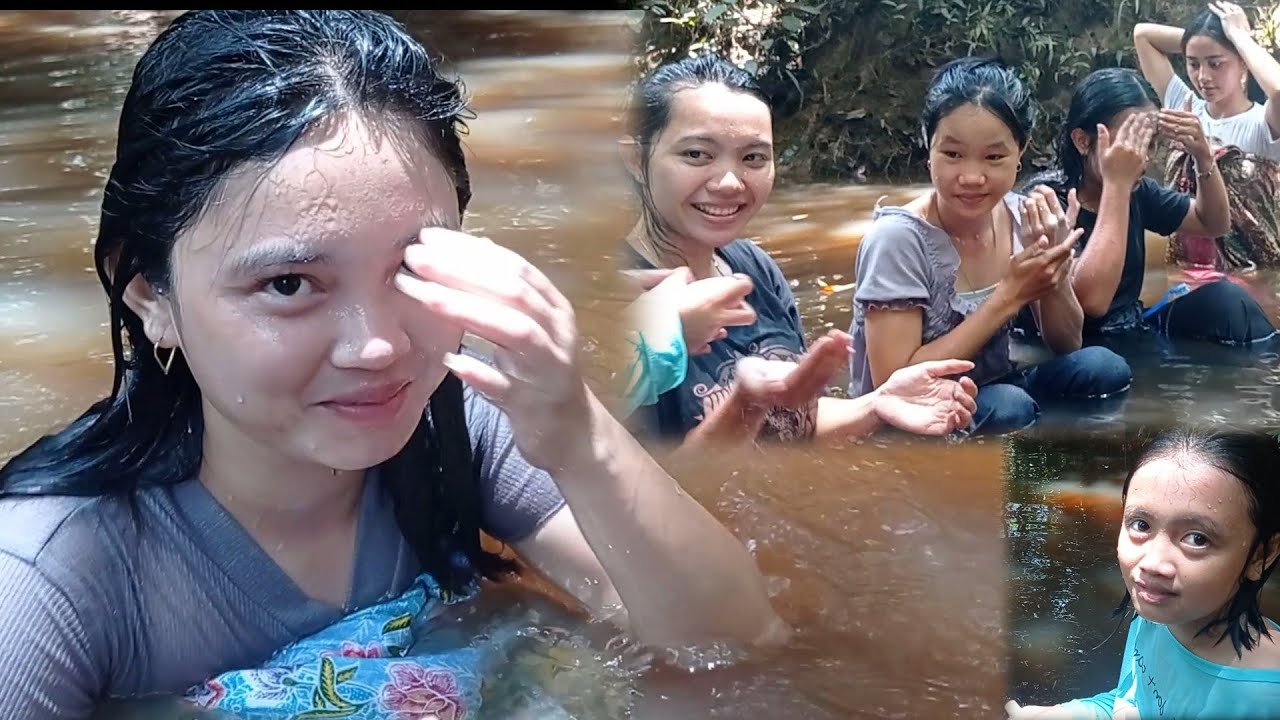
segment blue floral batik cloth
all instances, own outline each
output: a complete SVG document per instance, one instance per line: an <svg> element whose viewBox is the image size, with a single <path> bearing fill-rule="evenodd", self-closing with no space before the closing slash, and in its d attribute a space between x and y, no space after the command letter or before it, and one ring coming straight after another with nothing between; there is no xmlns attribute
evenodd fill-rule
<svg viewBox="0 0 1280 720"><path fill-rule="evenodd" d="M430 576L422 575L403 595L354 613L319 632L283 648L260 668L224 672L187 691L185 700L200 708L228 713L243 718L314 720L340 718L355 720L406 720L433 717L443 720L463 720L477 716L488 651L482 647L463 647L422 654L407 655L415 642L413 619L448 605L472 599L479 588L474 585L463 594L449 595Z"/></svg>

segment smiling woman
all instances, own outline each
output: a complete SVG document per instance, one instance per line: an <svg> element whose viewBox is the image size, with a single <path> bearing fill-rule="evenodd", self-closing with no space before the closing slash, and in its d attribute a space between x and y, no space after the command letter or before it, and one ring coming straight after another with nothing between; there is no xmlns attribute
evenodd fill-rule
<svg viewBox="0 0 1280 720"><path fill-rule="evenodd" d="M808 345L789 283L771 257L741 233L771 194L775 177L771 107L751 75L712 53L663 65L644 78L633 98L622 156L640 199L641 217L627 238L626 254L633 269L686 268L693 279L679 309L685 326L710 327L719 332L711 342L686 336L687 347L703 349L690 359L685 377L637 417L646 433L680 440L684 453L715 445L722 450L763 437L785 440L833 439L837 441L869 435L883 422L909 431L940 435L968 424L973 407L972 384L942 378L970 370L970 362L948 360L906 368L883 388L856 400L825 395L827 381L849 359L849 336L836 330ZM725 293L722 283L730 277L737 279Z"/></svg>
<svg viewBox="0 0 1280 720"><path fill-rule="evenodd" d="M459 137L468 108L457 83L440 72L438 58L389 16L372 11L215 11L186 12L161 33L140 60L121 111L116 155L104 192L94 261L109 305L115 379L111 392L68 426L33 443L0 470L0 704L8 718L87 718L102 701L182 691L221 672L260 665L275 651L409 589L436 588L441 597L461 595L514 568L481 546L481 531L507 542L532 566L645 643L661 645L720 640L744 646L786 637L747 550L671 479L612 418L582 381L574 309L545 275L515 252L460 230L472 189ZM461 352L466 331L495 345L492 363ZM388 670L392 685L414 673L402 665Z"/></svg>

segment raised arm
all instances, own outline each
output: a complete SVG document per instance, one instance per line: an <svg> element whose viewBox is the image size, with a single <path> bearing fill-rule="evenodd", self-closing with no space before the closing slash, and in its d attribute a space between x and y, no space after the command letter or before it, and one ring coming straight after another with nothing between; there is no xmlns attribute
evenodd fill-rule
<svg viewBox="0 0 1280 720"><path fill-rule="evenodd" d="M440 228L424 229L422 242L405 250L406 270L397 275L396 285L438 318L496 345L492 364L467 355L446 353L444 366L502 410L509 419L512 438L523 459L553 477L572 514L548 522L562 532L542 532L523 545L530 560L590 605L608 601L608 593L584 592L563 574L583 564L571 556L584 556L583 540L596 560L619 597L632 633L642 643L667 647L715 640L738 644L772 642L788 634L771 606L762 578L745 546L672 478L611 415L584 383L578 359L579 341L572 306L544 274L519 255L486 240ZM431 251L447 242L450 254Z"/></svg>
<svg viewBox="0 0 1280 720"><path fill-rule="evenodd" d="M1102 187L1098 203L1096 224L1077 260L1072 285L1084 313L1090 317L1102 317L1109 309L1119 285L1126 255L1131 191L1145 170L1147 162L1147 147L1156 127L1156 120L1147 114L1132 114L1117 132L1114 142L1106 125L1099 124L1096 129L1096 139L1090 151L1101 154Z"/></svg>
<svg viewBox="0 0 1280 720"><path fill-rule="evenodd" d="M1274 99L1280 97L1280 63L1254 39L1246 14L1240 6L1230 2L1210 3L1210 8L1221 20L1225 34L1235 47L1254 78L1267 96L1265 111L1266 120L1273 139L1280 137L1280 102Z"/></svg>
<svg viewBox="0 0 1280 720"><path fill-rule="evenodd" d="M1070 281L1073 264L1072 258L1067 258L1060 267L1054 289L1030 305L1040 332L1049 349L1058 354L1067 354L1082 347L1083 312ZM1074 188L1068 192L1068 207L1064 212L1055 193L1048 186L1040 185L1033 189L1021 206L1023 244L1029 244L1043 237L1050 239L1055 244L1066 243L1070 249L1082 234L1081 230L1074 230L1080 208Z"/></svg>
<svg viewBox="0 0 1280 720"><path fill-rule="evenodd" d="M1160 97L1164 97L1169 83L1175 74L1170 57L1181 52L1182 29L1170 26L1150 23L1139 23L1134 27L1133 36L1139 67L1143 75Z"/></svg>

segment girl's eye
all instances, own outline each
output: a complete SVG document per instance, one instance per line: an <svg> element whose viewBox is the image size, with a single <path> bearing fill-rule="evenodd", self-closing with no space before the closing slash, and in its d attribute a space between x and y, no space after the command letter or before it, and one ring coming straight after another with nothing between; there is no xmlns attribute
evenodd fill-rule
<svg viewBox="0 0 1280 720"><path fill-rule="evenodd" d="M1187 535L1186 538L1193 547L1202 548L1207 547L1209 543L1209 538L1204 533L1198 532L1192 532Z"/></svg>
<svg viewBox="0 0 1280 720"><path fill-rule="evenodd" d="M1128 524L1129 529L1135 532L1146 532L1149 528L1149 527L1146 521L1140 518L1134 518L1129 521Z"/></svg>
<svg viewBox="0 0 1280 720"><path fill-rule="evenodd" d="M297 274L286 274L269 279L264 284L264 289L274 294L284 297L293 297L303 290L304 286L309 285L309 281L301 275Z"/></svg>

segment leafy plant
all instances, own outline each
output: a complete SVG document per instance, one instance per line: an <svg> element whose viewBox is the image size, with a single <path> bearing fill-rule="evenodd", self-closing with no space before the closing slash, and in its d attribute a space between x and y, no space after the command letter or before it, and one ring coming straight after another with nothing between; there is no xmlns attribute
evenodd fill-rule
<svg viewBox="0 0 1280 720"><path fill-rule="evenodd" d="M645 50L638 55L639 72L667 60L704 50L717 51L752 72L775 99L781 173L800 180L845 181L865 175L893 179L920 175L925 153L919 130L920 103L933 69L952 58L968 54L997 55L1016 68L1038 103L1039 119L1027 160L1034 166L1047 164L1053 153L1053 139L1076 83L1093 70L1119 65L1135 66L1131 33L1134 23L1145 20L1179 25L1204 6L1202 0L808 0L799 3L786 0L639 0L636 6L644 11ZM1267 0L1266 6L1249 11L1258 38L1265 43L1275 43L1275 0Z"/></svg>

